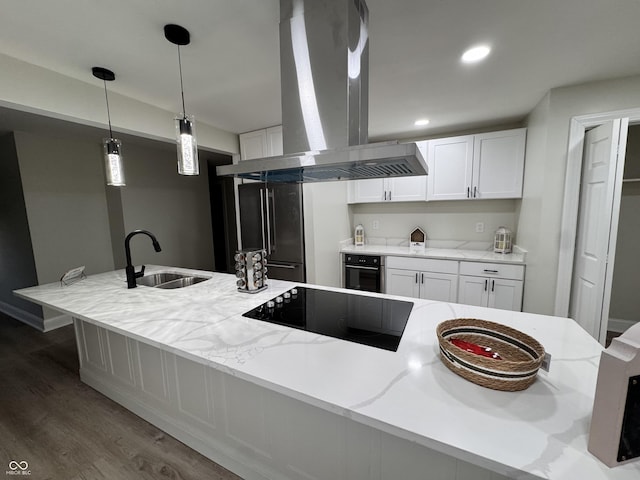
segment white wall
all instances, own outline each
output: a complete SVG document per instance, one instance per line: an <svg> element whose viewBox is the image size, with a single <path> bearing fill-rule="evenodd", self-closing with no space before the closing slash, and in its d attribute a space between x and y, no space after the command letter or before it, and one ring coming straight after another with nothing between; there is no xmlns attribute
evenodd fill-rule
<svg viewBox="0 0 640 480"><path fill-rule="evenodd" d="M332 182L304 184L303 189L306 265L307 282L314 284L339 287L341 282L339 248L339 242L350 237L351 224L347 200L347 182Z"/></svg>
<svg viewBox="0 0 640 480"><path fill-rule="evenodd" d="M93 77L87 66L87 81L85 82L0 54L0 105L18 110L36 113L51 117L103 128L107 127L106 110L103 85ZM170 112L116 93L109 92L109 103L114 131L133 134L139 136L173 143L175 135L173 120L176 112ZM239 153L238 135L223 131L198 121L197 125L198 143L201 148L230 153Z"/></svg>
<svg viewBox="0 0 640 480"><path fill-rule="evenodd" d="M556 283L558 267L560 236L562 228L561 220L567 159L568 139L570 119L574 116L640 107L640 76L636 76L554 89L549 92L528 118L527 127L529 128L525 166L525 181L518 225L520 236L518 243L529 252L527 260L531 258L532 264L527 264L523 311L545 314L554 314ZM532 129L539 132L532 136Z"/></svg>
<svg viewBox="0 0 640 480"><path fill-rule="evenodd" d="M404 202L392 203L357 204L351 206L353 217L352 229L356 224L362 224L365 230L365 237L403 238L408 240L409 234L417 225L425 231L428 240L457 240L471 242L492 242L495 230L500 226L504 226L514 231L516 243L518 243L518 237L516 233L517 219L515 200L477 200L473 201ZM475 228L478 221L485 224L483 233L476 233ZM379 229L373 230L373 220L379 221ZM353 236L351 232L346 238Z"/></svg>

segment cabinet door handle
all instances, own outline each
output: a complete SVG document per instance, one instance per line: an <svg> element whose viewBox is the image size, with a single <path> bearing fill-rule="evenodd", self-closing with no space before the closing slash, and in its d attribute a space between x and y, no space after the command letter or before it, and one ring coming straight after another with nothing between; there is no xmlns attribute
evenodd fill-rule
<svg viewBox="0 0 640 480"><path fill-rule="evenodd" d="M485 280L484 291L487 291L488 284L488 280L486 278Z"/></svg>
<svg viewBox="0 0 640 480"><path fill-rule="evenodd" d="M389 191L389 201L391 201L392 197L392 193L393 192Z"/></svg>
<svg viewBox="0 0 640 480"><path fill-rule="evenodd" d="M474 186L474 190L473 197L476 198L477 196L477 186Z"/></svg>
<svg viewBox="0 0 640 480"><path fill-rule="evenodd" d="M387 198L387 193L385 190L384 195L384 199L386 202Z"/></svg>
<svg viewBox="0 0 640 480"><path fill-rule="evenodd" d="M416 271L415 278L415 282L417 285L418 281L418 274Z"/></svg>
<svg viewBox="0 0 640 480"><path fill-rule="evenodd" d="M495 286L495 280L492 280L492 284L491 291L494 292Z"/></svg>
<svg viewBox="0 0 640 480"><path fill-rule="evenodd" d="M497 275L498 271L498 270L485 269L482 271L489 273L496 273Z"/></svg>
<svg viewBox="0 0 640 480"><path fill-rule="evenodd" d="M424 274L421 274L421 283L424 284Z"/></svg>
<svg viewBox="0 0 640 480"><path fill-rule="evenodd" d="M470 198L470 187L467 187L467 198Z"/></svg>

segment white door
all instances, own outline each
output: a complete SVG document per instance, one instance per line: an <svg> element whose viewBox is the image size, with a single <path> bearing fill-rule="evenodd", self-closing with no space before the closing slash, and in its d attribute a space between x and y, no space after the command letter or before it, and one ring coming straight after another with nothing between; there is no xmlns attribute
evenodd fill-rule
<svg viewBox="0 0 640 480"><path fill-rule="evenodd" d="M366 179L364 180L356 180L349 182L348 203L364 203L381 202L386 200L385 179Z"/></svg>
<svg viewBox="0 0 640 480"><path fill-rule="evenodd" d="M420 272L420 298L424 299L455 303L457 300L457 287L458 275L454 274L427 272Z"/></svg>
<svg viewBox="0 0 640 480"><path fill-rule="evenodd" d="M606 311L603 310L608 259L612 229L617 230L617 212L613 211L616 181L616 170L622 123L626 133L628 119L608 121L586 133L585 141L577 235L569 315L573 318L595 338L602 342L606 332L606 325L608 321L608 298Z"/></svg>
<svg viewBox="0 0 640 480"><path fill-rule="evenodd" d="M488 303L488 307L507 310L520 311L522 307L523 287L523 282L519 280L514 280L497 278L495 279L490 279L488 288L489 294Z"/></svg>
<svg viewBox="0 0 640 480"><path fill-rule="evenodd" d="M483 277L468 276L462 275L459 277L458 298L458 303L469 305L480 306L486 307L488 304L488 292L490 279Z"/></svg>
<svg viewBox="0 0 640 480"><path fill-rule="evenodd" d="M387 200L396 202L417 201L426 201L427 181L427 176L411 176L409 177L398 177L388 179L388 196Z"/></svg>
<svg viewBox="0 0 640 480"><path fill-rule="evenodd" d="M526 129L519 129L488 133L475 135L474 146L473 179L473 185L472 198L518 198L522 196Z"/></svg>
<svg viewBox="0 0 640 480"><path fill-rule="evenodd" d="M474 137L471 135L433 140L428 142L427 151L427 163L429 168L427 196L428 200L450 200L470 198L472 177L473 149Z"/></svg>
<svg viewBox="0 0 640 480"><path fill-rule="evenodd" d="M257 158L262 158L267 156L267 137L265 129L257 131L244 133L239 135L241 155L241 159L245 160Z"/></svg>
<svg viewBox="0 0 640 480"><path fill-rule="evenodd" d="M385 279L385 293L388 294L397 295L415 298L419 298L419 293L418 272L406 270L387 268Z"/></svg>

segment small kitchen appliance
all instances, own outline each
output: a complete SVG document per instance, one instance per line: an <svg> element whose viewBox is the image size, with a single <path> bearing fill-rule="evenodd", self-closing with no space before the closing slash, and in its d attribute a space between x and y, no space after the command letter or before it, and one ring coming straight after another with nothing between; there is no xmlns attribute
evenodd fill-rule
<svg viewBox="0 0 640 480"><path fill-rule="evenodd" d="M513 236L512 231L502 226L497 229L495 233L494 242L494 252L497 253L503 253L503 254L512 252L512 244Z"/></svg>
<svg viewBox="0 0 640 480"><path fill-rule="evenodd" d="M588 442L588 450L605 464L610 467L640 459L640 323L637 323L619 337L613 339L610 346L601 354Z"/></svg>
<svg viewBox="0 0 640 480"><path fill-rule="evenodd" d="M349 289L360 290L380 293L384 293L384 257L375 255L365 255L343 254L343 287Z"/></svg>
<svg viewBox="0 0 640 480"><path fill-rule="evenodd" d="M355 227L354 238L354 242L355 246L364 246L364 227L360 224Z"/></svg>
<svg viewBox="0 0 640 480"><path fill-rule="evenodd" d="M265 250L241 250L236 253L234 258L236 262L235 266L237 279L236 283L239 291L245 293L256 293L267 288L267 255Z"/></svg>
<svg viewBox="0 0 640 480"><path fill-rule="evenodd" d="M282 325L391 351L396 352L413 306L413 302L397 300L297 286L244 314L245 317Z"/></svg>

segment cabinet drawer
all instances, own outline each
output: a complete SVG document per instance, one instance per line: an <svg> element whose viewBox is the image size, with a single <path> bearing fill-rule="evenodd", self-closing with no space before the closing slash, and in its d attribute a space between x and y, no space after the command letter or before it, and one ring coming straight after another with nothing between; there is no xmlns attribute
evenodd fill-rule
<svg viewBox="0 0 640 480"><path fill-rule="evenodd" d="M416 271L424 271L457 274L458 272L458 261L454 260L446 260L422 258L410 257L402 257L386 256L386 267L400 269Z"/></svg>
<svg viewBox="0 0 640 480"><path fill-rule="evenodd" d="M460 275L485 276L495 277L518 280L524 280L524 265L517 265L494 263L474 262L462 261L460 264Z"/></svg>

